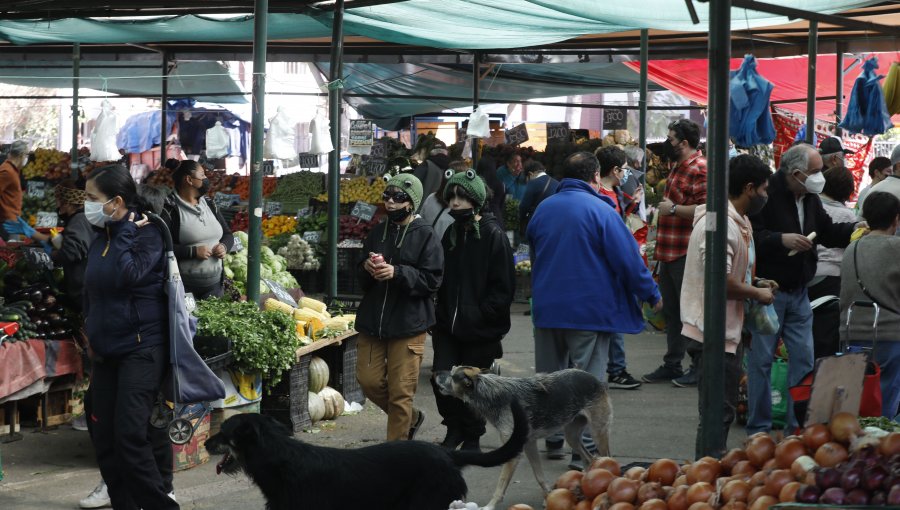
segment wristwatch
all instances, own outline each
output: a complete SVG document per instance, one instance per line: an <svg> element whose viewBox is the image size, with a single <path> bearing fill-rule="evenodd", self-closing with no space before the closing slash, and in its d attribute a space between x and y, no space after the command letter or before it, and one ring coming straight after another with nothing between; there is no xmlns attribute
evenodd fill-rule
<svg viewBox="0 0 900 510"><path fill-rule="evenodd" d="M670 209L669 211L669 215L672 216L673 216L676 214L676 210L677 204L673 204Z"/></svg>

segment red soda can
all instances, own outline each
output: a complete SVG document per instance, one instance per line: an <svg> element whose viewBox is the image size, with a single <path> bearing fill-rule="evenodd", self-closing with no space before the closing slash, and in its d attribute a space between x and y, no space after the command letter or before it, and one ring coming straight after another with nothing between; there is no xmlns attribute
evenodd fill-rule
<svg viewBox="0 0 900 510"><path fill-rule="evenodd" d="M383 263L384 263L384 258L382 254L375 254L371 256L371 260L374 265L377 266Z"/></svg>

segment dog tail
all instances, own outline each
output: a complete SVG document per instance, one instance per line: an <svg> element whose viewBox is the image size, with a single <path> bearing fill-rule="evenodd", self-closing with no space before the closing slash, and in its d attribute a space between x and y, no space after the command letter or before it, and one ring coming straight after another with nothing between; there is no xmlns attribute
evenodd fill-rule
<svg viewBox="0 0 900 510"><path fill-rule="evenodd" d="M511 409L513 417L513 430L508 440L498 449L488 452L483 452L463 450L449 452L452 458L457 466L474 465L484 467L491 467L501 465L516 457L522 452L530 434L528 418L526 413L519 400L514 398L511 402Z"/></svg>

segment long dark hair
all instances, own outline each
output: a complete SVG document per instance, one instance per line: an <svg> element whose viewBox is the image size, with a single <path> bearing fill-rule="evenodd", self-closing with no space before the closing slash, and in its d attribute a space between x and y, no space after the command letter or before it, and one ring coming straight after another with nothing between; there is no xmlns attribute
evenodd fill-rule
<svg viewBox="0 0 900 510"><path fill-rule="evenodd" d="M182 160L180 163L175 171L174 171L172 176L175 189L177 190L184 186L184 177L193 174L198 167L202 166L197 161L189 160Z"/></svg>
<svg viewBox="0 0 900 510"><path fill-rule="evenodd" d="M109 199L113 198L117 196L122 197L128 209L135 209L141 212L150 210L150 206L144 198L138 194L136 185L132 177L128 171L123 165L116 164L103 167L95 171L88 177L88 181L93 181L95 186Z"/></svg>

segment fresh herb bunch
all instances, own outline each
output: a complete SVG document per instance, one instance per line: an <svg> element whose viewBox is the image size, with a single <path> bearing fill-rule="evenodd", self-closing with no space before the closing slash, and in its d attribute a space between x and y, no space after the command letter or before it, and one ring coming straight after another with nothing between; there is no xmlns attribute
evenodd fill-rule
<svg viewBox="0 0 900 510"><path fill-rule="evenodd" d="M295 362L296 350L299 346L293 319L285 314L273 311L260 311L257 305L251 302L231 302L226 299L214 298L198 302L195 314L199 320L198 331L200 335L231 338L234 358L233 365L237 369L247 373L261 372L272 387L281 380L283 371L290 369Z"/></svg>

